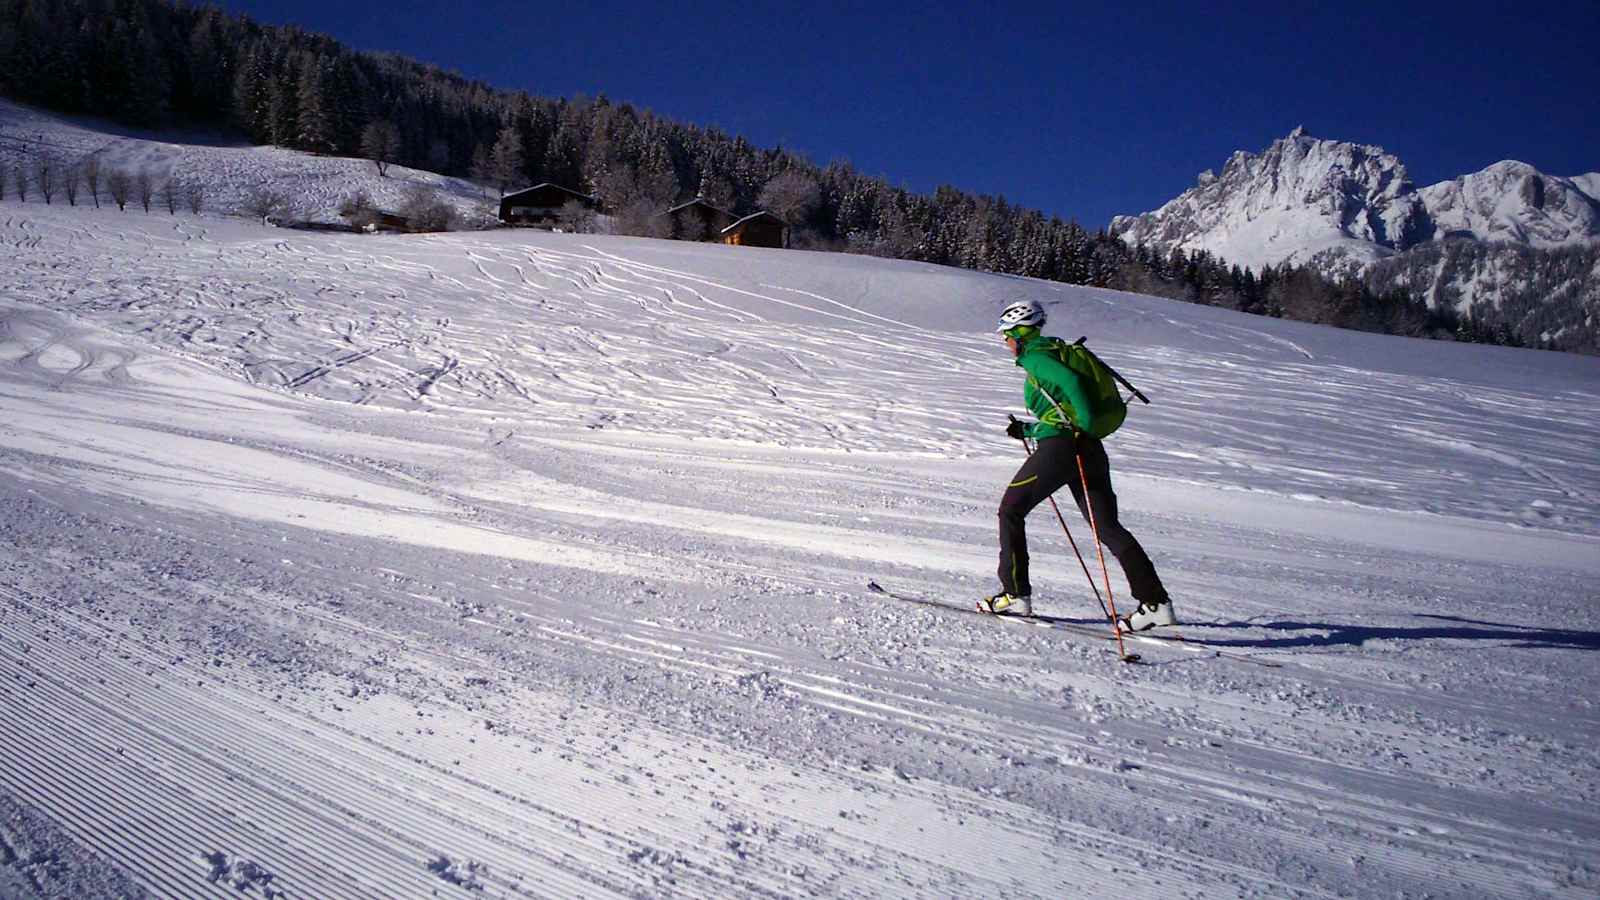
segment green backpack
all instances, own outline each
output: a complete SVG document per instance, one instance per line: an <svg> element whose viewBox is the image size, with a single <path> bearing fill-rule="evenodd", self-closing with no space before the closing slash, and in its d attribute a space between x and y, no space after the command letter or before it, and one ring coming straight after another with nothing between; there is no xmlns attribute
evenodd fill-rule
<svg viewBox="0 0 1600 900"><path fill-rule="evenodd" d="M1085 346L1086 337L1081 337L1071 344L1060 339L1052 339L1051 349L1067 367L1080 376L1091 407L1091 413L1095 426L1089 433L1094 437L1103 439L1119 428L1126 418L1127 404L1120 391L1119 384L1127 386L1139 399L1148 404L1148 399Z"/></svg>

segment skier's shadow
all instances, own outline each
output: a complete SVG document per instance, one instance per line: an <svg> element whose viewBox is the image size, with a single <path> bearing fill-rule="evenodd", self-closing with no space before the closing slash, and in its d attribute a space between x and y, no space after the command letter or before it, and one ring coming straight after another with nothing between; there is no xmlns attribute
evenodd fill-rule
<svg viewBox="0 0 1600 900"><path fill-rule="evenodd" d="M1211 646L1267 649L1305 647L1359 646L1372 640L1419 640L1434 639L1502 641L1513 647L1535 649L1554 648L1600 650L1600 632L1532 627L1511 623L1489 622L1444 615L1418 614L1416 618L1434 620L1442 624L1412 627L1387 627L1287 621L1261 622L1242 621L1207 623L1193 623L1198 627L1232 629L1262 629L1281 632L1315 632L1291 636L1255 638L1216 638L1185 635L1186 643Z"/></svg>

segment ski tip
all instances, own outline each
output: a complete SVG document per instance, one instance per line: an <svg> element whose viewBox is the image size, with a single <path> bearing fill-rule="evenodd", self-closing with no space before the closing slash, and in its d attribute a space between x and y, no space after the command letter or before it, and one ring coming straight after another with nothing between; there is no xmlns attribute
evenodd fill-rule
<svg viewBox="0 0 1600 900"><path fill-rule="evenodd" d="M885 589L874 580L869 579L867 582L867 588L872 591L880 592L884 592Z"/></svg>

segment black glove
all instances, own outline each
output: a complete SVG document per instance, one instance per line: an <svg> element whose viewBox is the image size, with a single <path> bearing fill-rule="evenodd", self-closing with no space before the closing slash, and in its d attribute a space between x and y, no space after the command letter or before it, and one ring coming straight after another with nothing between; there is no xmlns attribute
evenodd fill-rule
<svg viewBox="0 0 1600 900"><path fill-rule="evenodd" d="M1027 436L1027 425L1021 421L1013 418L1008 425L1006 429L1007 436L1016 440L1024 440Z"/></svg>

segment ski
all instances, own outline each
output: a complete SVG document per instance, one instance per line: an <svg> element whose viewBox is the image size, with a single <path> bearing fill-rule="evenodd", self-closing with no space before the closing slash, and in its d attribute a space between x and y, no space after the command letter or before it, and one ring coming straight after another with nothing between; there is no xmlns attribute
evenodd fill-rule
<svg viewBox="0 0 1600 900"><path fill-rule="evenodd" d="M1112 642L1116 636L1106 630L1109 626L1095 626L1079 620L1045 615L1036 615L1032 617L994 615L972 607L959 606L924 597L896 592L883 587L874 580L868 580L867 587L869 591L881 596L955 612L963 612L995 619L1005 619L1018 624L1026 624L1059 630ZM1185 640L1180 636L1169 636L1122 630L1123 642L1139 642L1153 646L1166 646L1201 656L1219 658L1269 668L1283 668L1282 663L1257 657L1250 654L1224 650ZM1129 654L1129 661L1139 661L1138 654Z"/></svg>
<svg viewBox="0 0 1600 900"><path fill-rule="evenodd" d="M987 612L976 607L959 606L925 597L896 592L885 588L872 579L866 584L869 591L881 596L905 602L928 606L951 612L965 613L990 619L1007 621L1017 625L1030 626L1062 631L1106 641L1115 641L1115 634L1068 619L1045 615L1022 616L1014 615L999 615ZM1119 657L1125 662L1136 663L1142 659L1138 654L1128 653Z"/></svg>
<svg viewBox="0 0 1600 900"><path fill-rule="evenodd" d="M1155 645L1166 645L1204 656L1221 658L1268 668L1283 668L1283 663L1261 658L1252 654L1219 649L1202 643L1192 642L1179 635L1165 634L1153 634L1146 632L1134 632L1124 629L1123 634L1124 641L1138 641Z"/></svg>

